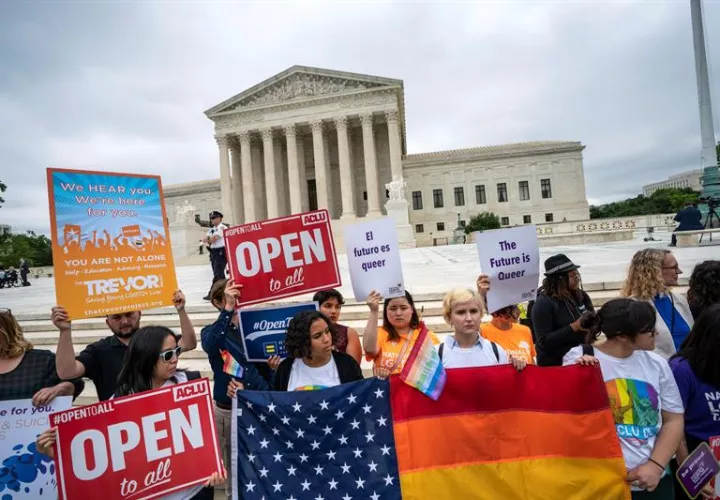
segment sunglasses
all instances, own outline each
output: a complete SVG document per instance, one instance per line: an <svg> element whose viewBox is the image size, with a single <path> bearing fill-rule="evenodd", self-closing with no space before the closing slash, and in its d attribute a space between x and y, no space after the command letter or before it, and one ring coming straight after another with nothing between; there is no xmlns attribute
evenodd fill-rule
<svg viewBox="0 0 720 500"><path fill-rule="evenodd" d="M164 351L159 354L159 358L166 362L170 362L174 357L178 358L182 352L182 347L179 346L173 349Z"/></svg>

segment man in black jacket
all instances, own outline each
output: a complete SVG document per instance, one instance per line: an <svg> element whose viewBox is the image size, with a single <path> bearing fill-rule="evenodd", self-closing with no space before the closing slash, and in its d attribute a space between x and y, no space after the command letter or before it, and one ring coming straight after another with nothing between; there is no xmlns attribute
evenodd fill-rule
<svg viewBox="0 0 720 500"><path fill-rule="evenodd" d="M537 362L539 366L561 366L565 354L572 348L583 343L587 331L581 327L581 316L586 312L594 310L590 297L581 288L579 269L566 255L560 254L548 258L545 262L545 280L531 311L534 335L536 340Z"/></svg>

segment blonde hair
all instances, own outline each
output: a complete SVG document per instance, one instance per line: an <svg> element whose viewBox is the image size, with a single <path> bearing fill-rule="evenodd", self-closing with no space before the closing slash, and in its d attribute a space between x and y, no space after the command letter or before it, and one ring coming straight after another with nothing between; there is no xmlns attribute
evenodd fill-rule
<svg viewBox="0 0 720 500"><path fill-rule="evenodd" d="M446 322L450 323L450 316L454 308L457 304L473 300L477 302L482 314L485 312L483 302L478 293L472 289L464 288L454 288L446 293L443 299L442 305L443 311L443 316Z"/></svg>
<svg viewBox="0 0 720 500"><path fill-rule="evenodd" d="M635 253L631 262L621 295L627 297L632 297L644 300L652 299L659 294L667 291L667 287L665 284L662 274L663 261L667 255L673 255L669 250L657 249L644 249Z"/></svg>
<svg viewBox="0 0 720 500"><path fill-rule="evenodd" d="M8 359L17 357L33 348L32 344L24 338L22 330L20 326L14 317L10 312L4 312L0 314L0 358Z"/></svg>

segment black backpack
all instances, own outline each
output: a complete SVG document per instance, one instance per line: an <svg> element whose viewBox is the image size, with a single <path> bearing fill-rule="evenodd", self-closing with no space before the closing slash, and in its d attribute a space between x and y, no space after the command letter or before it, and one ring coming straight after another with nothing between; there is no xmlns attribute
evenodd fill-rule
<svg viewBox="0 0 720 500"><path fill-rule="evenodd" d="M492 348L497 361L499 362L499 350L496 344L497 343L491 342ZM439 346L438 351L439 357L442 362L443 356L444 346L444 342Z"/></svg>

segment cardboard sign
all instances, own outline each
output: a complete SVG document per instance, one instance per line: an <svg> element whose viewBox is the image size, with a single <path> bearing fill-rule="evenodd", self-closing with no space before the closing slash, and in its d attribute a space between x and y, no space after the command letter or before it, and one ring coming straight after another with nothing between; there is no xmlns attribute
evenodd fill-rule
<svg viewBox="0 0 720 500"><path fill-rule="evenodd" d="M679 482L689 497L694 498L698 496L705 485L709 483L718 473L720 469L718 462L708 444L703 442L688 457L679 467L677 473L677 477Z"/></svg>
<svg viewBox="0 0 720 500"><path fill-rule="evenodd" d="M243 286L240 304L244 306L340 286L341 282L329 217L327 209L311 212L235 226L224 231L227 258L232 279Z"/></svg>
<svg viewBox="0 0 720 500"><path fill-rule="evenodd" d="M73 399L69 396L56 397L48 406L34 408L30 399L0 401L0 498L9 498L13 500L28 500L57 499L57 482L52 459L38 452L35 443L38 435L50 427L49 416L54 412L69 409Z"/></svg>
<svg viewBox="0 0 720 500"><path fill-rule="evenodd" d="M379 292L384 298L403 297L405 292L396 226L392 218L387 217L382 219L374 220L345 227L344 232L348 263L355 299L364 302L372 290Z"/></svg>
<svg viewBox="0 0 720 500"><path fill-rule="evenodd" d="M318 310L318 305L316 301L286 306L252 309L242 309L238 310L239 318L239 327L246 355L250 362L263 362L273 356L287 357L285 346L285 336L290 320L299 313L306 310Z"/></svg>
<svg viewBox="0 0 720 500"><path fill-rule="evenodd" d="M709 438L709 444L715 458L717 460L720 462L720 436L714 436ZM720 500L720 474L717 474L713 480L714 490L714 500Z"/></svg>
<svg viewBox="0 0 720 500"><path fill-rule="evenodd" d="M159 307L172 304L173 293L177 288L177 284L160 177L133 174L47 169L54 272L57 303L66 308L71 319L77 319Z"/></svg>
<svg viewBox="0 0 720 500"><path fill-rule="evenodd" d="M536 299L539 277L540 260L536 229L534 225L528 225L511 228L478 233L476 238L476 242L480 260L481 270L490 277L491 283L490 290L487 297L488 309L491 313L507 306Z"/></svg>
<svg viewBox="0 0 720 500"><path fill-rule="evenodd" d="M181 384L51 414L52 425L58 427L56 455L60 499L100 498L104 500L137 499L151 499L202 484L215 472L223 469L217 441L209 382L205 378Z"/></svg>

